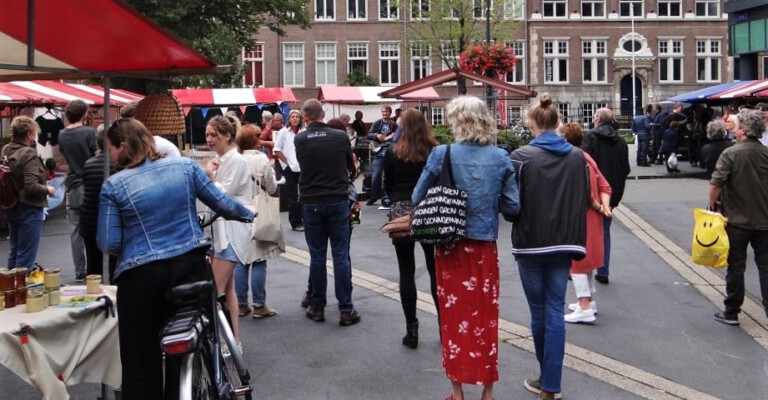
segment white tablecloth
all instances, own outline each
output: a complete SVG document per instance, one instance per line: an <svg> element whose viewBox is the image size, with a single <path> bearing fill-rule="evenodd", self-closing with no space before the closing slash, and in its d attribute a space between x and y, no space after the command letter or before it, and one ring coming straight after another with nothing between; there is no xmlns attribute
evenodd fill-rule
<svg viewBox="0 0 768 400"><path fill-rule="evenodd" d="M50 307L38 313L27 313L24 305L0 311L0 363L42 392L45 399L69 399L66 386L83 382L102 383L115 388L119 388L121 381L121 369L117 321L116 317L105 318L104 310L100 308L103 304L103 300L83 307L74 308ZM21 324L29 325L27 335L28 343L22 345L22 339L19 333ZM117 288L113 286L103 286L105 293L115 301ZM67 297L62 296L62 302L67 301Z"/></svg>

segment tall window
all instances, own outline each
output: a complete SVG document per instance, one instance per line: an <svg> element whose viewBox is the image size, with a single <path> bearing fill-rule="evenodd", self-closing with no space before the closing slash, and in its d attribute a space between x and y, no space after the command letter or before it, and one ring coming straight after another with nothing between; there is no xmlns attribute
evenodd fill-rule
<svg viewBox="0 0 768 400"><path fill-rule="evenodd" d="M607 82L607 61L606 40L584 40L582 43L582 49L583 71L582 80L586 83L603 83Z"/></svg>
<svg viewBox="0 0 768 400"><path fill-rule="evenodd" d="M443 71L451 68L450 64L455 65L458 61L460 52L456 51L454 43L449 41L445 41L440 43L442 53L444 57L444 59L441 59L441 70ZM445 86L453 86L457 85L457 80L452 80L454 81L449 81L443 84ZM447 59L451 61L451 64L445 62L445 59Z"/></svg>
<svg viewBox="0 0 768 400"><path fill-rule="evenodd" d="M397 8L398 2L395 0L379 0L379 19L384 20L399 19L398 6Z"/></svg>
<svg viewBox="0 0 768 400"><path fill-rule="evenodd" d="M335 20L335 0L315 0L315 20Z"/></svg>
<svg viewBox="0 0 768 400"><path fill-rule="evenodd" d="M415 20L425 19L429 19L430 4L430 0L411 0L411 18Z"/></svg>
<svg viewBox="0 0 768 400"><path fill-rule="evenodd" d="M544 43L544 79L545 83L568 83L568 42L565 40L559 39L561 40L545 40Z"/></svg>
<svg viewBox="0 0 768 400"><path fill-rule="evenodd" d="M566 123L571 122L570 119L570 112L569 114L570 107L570 103L564 102L558 102L557 105L558 112L564 117L563 122Z"/></svg>
<svg viewBox="0 0 768 400"><path fill-rule="evenodd" d="M581 111L582 125L586 127L592 126L593 120L596 110L607 107L607 103L583 103L581 107Z"/></svg>
<svg viewBox="0 0 768 400"><path fill-rule="evenodd" d="M400 83L399 74L399 68L400 54L399 43L393 43L380 43L379 46L380 72L380 81L382 85L396 85Z"/></svg>
<svg viewBox="0 0 768 400"><path fill-rule="evenodd" d="M352 42L354 43L348 43L347 48L348 70L348 74L360 68L364 73L368 73L368 43Z"/></svg>
<svg viewBox="0 0 768 400"><path fill-rule="evenodd" d="M522 107L518 106L508 106L507 109L506 119L507 119L506 123L508 127L511 127L519 122L522 122Z"/></svg>
<svg viewBox="0 0 768 400"><path fill-rule="evenodd" d="M366 20L367 14L367 0L347 0L348 16L348 20Z"/></svg>
<svg viewBox="0 0 768 400"><path fill-rule="evenodd" d="M679 39L665 39L659 41L658 53L659 67L659 82L676 82L681 83L683 80L682 71L683 73L683 42Z"/></svg>
<svg viewBox="0 0 768 400"><path fill-rule="evenodd" d="M493 0L472 0L473 8L473 17L476 19L485 19L486 11L486 1L490 2L489 8L493 11Z"/></svg>
<svg viewBox="0 0 768 400"><path fill-rule="evenodd" d="M439 125L443 125L445 124L444 115L444 107L433 107L432 110L432 125L435 126Z"/></svg>
<svg viewBox="0 0 768 400"><path fill-rule="evenodd" d="M678 17L682 16L681 9L681 4L680 0L658 0L658 6L657 13L659 17Z"/></svg>
<svg viewBox="0 0 768 400"><path fill-rule="evenodd" d="M625 17L631 17L633 12L635 17L642 16L644 13L642 0L620 0L620 16Z"/></svg>
<svg viewBox="0 0 768 400"><path fill-rule="evenodd" d="M411 52L411 76L412 80L415 80L423 78L431 74L431 63L430 56L431 54L430 49L426 43L422 42L412 43Z"/></svg>
<svg viewBox="0 0 768 400"><path fill-rule="evenodd" d="M719 10L720 0L695 0L695 15L702 17L715 17L719 15Z"/></svg>
<svg viewBox="0 0 768 400"><path fill-rule="evenodd" d="M582 0L581 5L581 15L584 17L605 17L605 0Z"/></svg>
<svg viewBox="0 0 768 400"><path fill-rule="evenodd" d="M304 70L304 43L283 43L283 59L284 85L290 87L302 87L305 85Z"/></svg>
<svg viewBox="0 0 768 400"><path fill-rule="evenodd" d="M567 0L543 0L543 17L566 17L567 13Z"/></svg>
<svg viewBox="0 0 768 400"><path fill-rule="evenodd" d="M243 61L245 68L245 72L243 80L243 85L247 87L257 87L264 84L264 72L263 70L264 66L263 43L257 43L252 50L243 53Z"/></svg>
<svg viewBox="0 0 768 400"><path fill-rule="evenodd" d="M512 48L516 56L516 63L513 72L506 74L506 81L512 83L517 84L521 84L525 83L525 43L521 41L515 41L517 42L508 43L507 45Z"/></svg>
<svg viewBox="0 0 768 400"><path fill-rule="evenodd" d="M336 43L316 43L316 85L334 85L337 83L336 72L336 61L337 57L336 52Z"/></svg>
<svg viewBox="0 0 768 400"><path fill-rule="evenodd" d="M525 7L525 0L504 0L504 19L522 20L524 15Z"/></svg>
<svg viewBox="0 0 768 400"><path fill-rule="evenodd" d="M721 41L716 39L698 39L696 52L697 56L697 82L721 82Z"/></svg>

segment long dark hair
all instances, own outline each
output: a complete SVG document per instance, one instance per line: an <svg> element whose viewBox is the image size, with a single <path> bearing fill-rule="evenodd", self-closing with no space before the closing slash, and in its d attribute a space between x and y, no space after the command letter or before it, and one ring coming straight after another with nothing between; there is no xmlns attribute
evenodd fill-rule
<svg viewBox="0 0 768 400"><path fill-rule="evenodd" d="M433 148L439 144L432 134L430 124L428 124L423 114L418 109L409 109L401 114L402 131L399 139L393 150L396 157L404 162L415 163L424 162L428 157Z"/></svg>

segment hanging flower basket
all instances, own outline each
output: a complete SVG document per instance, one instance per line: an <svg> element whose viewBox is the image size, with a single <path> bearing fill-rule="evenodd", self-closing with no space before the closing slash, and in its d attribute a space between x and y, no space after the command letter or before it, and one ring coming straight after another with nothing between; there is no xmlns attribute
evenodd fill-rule
<svg viewBox="0 0 768 400"><path fill-rule="evenodd" d="M459 65L461 69L469 70L481 74L485 74L490 71L494 72L499 76L513 72L517 60L513 49L502 43L497 43L493 44L480 44L467 47L460 55Z"/></svg>

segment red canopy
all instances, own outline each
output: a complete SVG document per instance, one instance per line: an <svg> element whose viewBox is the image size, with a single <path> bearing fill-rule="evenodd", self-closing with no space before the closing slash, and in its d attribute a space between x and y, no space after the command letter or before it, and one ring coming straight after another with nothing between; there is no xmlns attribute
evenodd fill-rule
<svg viewBox="0 0 768 400"><path fill-rule="evenodd" d="M536 95L536 92L527 88L521 86L510 84L501 80L491 78L469 71L462 70L458 71L448 69L405 84L404 84L380 93L381 97L393 98L402 97L407 93L426 88L430 88L436 85L456 80L460 76L493 86L494 87L506 91L506 96L509 98L527 99Z"/></svg>
<svg viewBox="0 0 768 400"><path fill-rule="evenodd" d="M401 100L393 98L385 98L381 94L389 89L388 87L370 86L341 86L325 85L320 87L318 94L318 100L328 103L363 104L371 103L372 104L379 103L396 102ZM387 96L390 97L398 97L402 99L414 101L423 100L437 100L441 98L432 87L419 88L401 93L397 96Z"/></svg>
<svg viewBox="0 0 768 400"><path fill-rule="evenodd" d="M284 88L243 88L221 89L176 89L171 91L182 106L186 107L205 106L233 106L263 104L269 103L298 102L290 88Z"/></svg>
<svg viewBox="0 0 768 400"><path fill-rule="evenodd" d="M50 79L56 77L97 77L112 74L162 75L217 72L214 63L163 30L158 26L119 0L62 1L58 0L5 0L0 15L0 80ZM31 20L34 27L34 35L29 35L30 14L28 10L29 4L34 4ZM28 57L28 44L34 51L34 59L30 65Z"/></svg>

